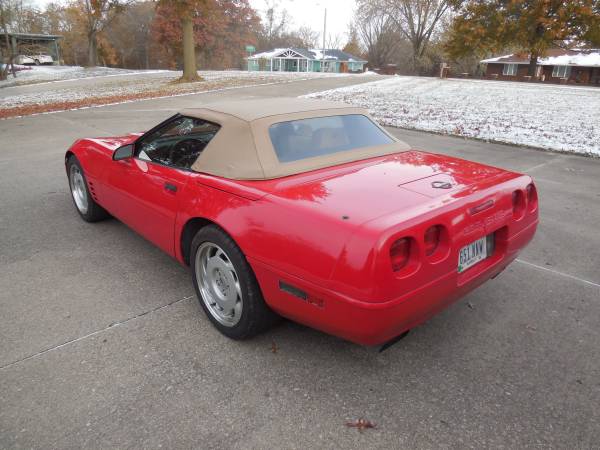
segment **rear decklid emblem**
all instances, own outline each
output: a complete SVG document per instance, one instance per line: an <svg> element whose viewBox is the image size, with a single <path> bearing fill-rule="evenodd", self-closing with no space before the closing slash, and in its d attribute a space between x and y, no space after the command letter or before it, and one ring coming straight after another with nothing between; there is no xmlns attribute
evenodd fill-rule
<svg viewBox="0 0 600 450"><path fill-rule="evenodd" d="M432 187L438 189L450 189L454 186L449 182L443 181L438 181L433 181L431 184Z"/></svg>

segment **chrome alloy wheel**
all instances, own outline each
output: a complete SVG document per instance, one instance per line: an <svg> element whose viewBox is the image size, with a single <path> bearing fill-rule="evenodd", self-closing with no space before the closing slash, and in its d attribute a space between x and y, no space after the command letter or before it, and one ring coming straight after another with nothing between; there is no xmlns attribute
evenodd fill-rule
<svg viewBox="0 0 600 450"><path fill-rule="evenodd" d="M241 318L243 305L240 281L232 262L226 253L216 244L209 242L204 242L197 250L195 258L195 265L196 277L204 304L213 317L221 324L227 327L234 327Z"/></svg>
<svg viewBox="0 0 600 450"><path fill-rule="evenodd" d="M88 210L88 200L86 184L81 171L77 165L73 164L70 168L70 173L69 173L71 192L76 205L78 209L82 214L86 214Z"/></svg>

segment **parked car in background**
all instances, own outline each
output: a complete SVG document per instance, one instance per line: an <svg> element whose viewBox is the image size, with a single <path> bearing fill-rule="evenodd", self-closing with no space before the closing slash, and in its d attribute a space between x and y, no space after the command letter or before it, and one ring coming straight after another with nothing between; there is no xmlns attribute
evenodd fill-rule
<svg viewBox="0 0 600 450"><path fill-rule="evenodd" d="M17 64L21 64L25 65L32 64L38 65L49 64L53 64L54 60L53 60L52 56L46 54L38 53L37 54L25 55L21 54L16 57L15 62Z"/></svg>
<svg viewBox="0 0 600 450"><path fill-rule="evenodd" d="M30 57L22 54L15 57L14 63L17 64L24 65L35 64L35 61Z"/></svg>

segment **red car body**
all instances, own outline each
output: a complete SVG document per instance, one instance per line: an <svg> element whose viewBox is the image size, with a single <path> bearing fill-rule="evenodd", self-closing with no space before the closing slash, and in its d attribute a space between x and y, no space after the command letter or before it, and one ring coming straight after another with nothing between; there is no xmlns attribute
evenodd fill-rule
<svg viewBox="0 0 600 450"><path fill-rule="evenodd" d="M273 180L239 181L166 167L137 159L113 161L112 154L117 147L133 142L139 135L79 140L66 155L75 154L85 170L92 198L113 215L185 265L189 263L186 252L190 227L199 222L214 222L234 238L253 269L267 304L281 316L360 344L371 345L384 343L421 323L454 301L501 272L533 238L538 222L537 196L530 177L459 159L417 151L411 151L354 162ZM493 233L495 242L493 255L462 273L457 272L458 251L470 242ZM400 238L411 238L410 261L401 271L393 272L390 259L390 247ZM439 249L431 256L426 256L424 240L426 230L435 225L441 226ZM434 182L451 183L452 189L434 189ZM282 283L298 289L303 295L299 296L282 288ZM166 181L177 186L176 193L164 189Z"/></svg>

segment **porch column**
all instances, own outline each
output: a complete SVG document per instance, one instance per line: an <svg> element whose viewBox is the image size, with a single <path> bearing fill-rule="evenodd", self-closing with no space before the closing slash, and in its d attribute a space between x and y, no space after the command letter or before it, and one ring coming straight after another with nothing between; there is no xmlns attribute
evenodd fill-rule
<svg viewBox="0 0 600 450"><path fill-rule="evenodd" d="M54 40L54 46L55 60L54 65L59 65L60 63L60 54L59 50L58 41L56 40Z"/></svg>
<svg viewBox="0 0 600 450"><path fill-rule="evenodd" d="M272 73L273 69L273 58L271 58L270 61L270 70Z"/></svg>

